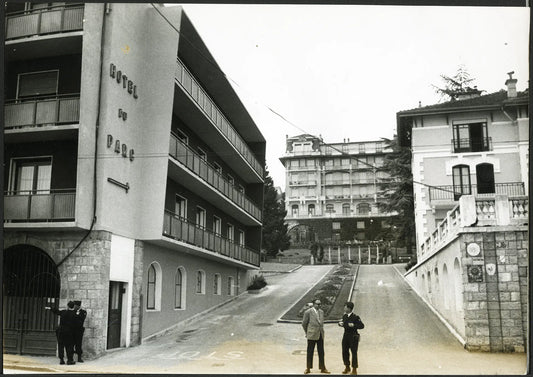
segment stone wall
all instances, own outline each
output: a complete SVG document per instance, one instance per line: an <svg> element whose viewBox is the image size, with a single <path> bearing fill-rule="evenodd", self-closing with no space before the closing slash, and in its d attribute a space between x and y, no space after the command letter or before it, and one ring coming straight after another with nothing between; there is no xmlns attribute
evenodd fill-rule
<svg viewBox="0 0 533 377"><path fill-rule="evenodd" d="M492 228L470 228L467 233L462 234L461 250L463 257L464 304L466 345L467 349L474 350L497 352L524 352L527 342L527 334L528 326L527 315L528 297L527 280L528 270L527 263L529 246L527 236L527 231L509 228L505 229ZM479 245L481 254L475 256L470 255L466 250L473 245Z"/></svg>
<svg viewBox="0 0 533 377"><path fill-rule="evenodd" d="M141 344L142 334L142 330L141 326L142 322L142 313L141 309L142 305L143 261L143 242L136 240L135 243L134 268L133 289L132 310L130 342L130 346L138 345Z"/></svg>

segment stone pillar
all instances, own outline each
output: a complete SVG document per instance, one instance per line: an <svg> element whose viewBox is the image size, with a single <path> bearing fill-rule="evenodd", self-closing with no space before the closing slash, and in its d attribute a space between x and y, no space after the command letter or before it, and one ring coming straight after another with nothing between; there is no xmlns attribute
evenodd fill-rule
<svg viewBox="0 0 533 377"><path fill-rule="evenodd" d="M460 210L460 226L465 227L469 226L475 223L477 219L476 207L475 198L473 195L463 195L459 198Z"/></svg>
<svg viewBox="0 0 533 377"><path fill-rule="evenodd" d="M495 195L495 205L496 225L510 225L510 209L509 200L507 195Z"/></svg>

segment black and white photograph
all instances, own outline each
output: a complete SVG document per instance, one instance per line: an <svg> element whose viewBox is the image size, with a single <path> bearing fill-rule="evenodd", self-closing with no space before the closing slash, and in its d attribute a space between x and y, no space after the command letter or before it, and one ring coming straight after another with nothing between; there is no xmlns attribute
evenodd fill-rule
<svg viewBox="0 0 533 377"><path fill-rule="evenodd" d="M3 374L41 374L446 375L522 375L530 372L529 283L529 93L530 1L459 3L370 1L271 3L16 2L4 2L3 117Z"/></svg>

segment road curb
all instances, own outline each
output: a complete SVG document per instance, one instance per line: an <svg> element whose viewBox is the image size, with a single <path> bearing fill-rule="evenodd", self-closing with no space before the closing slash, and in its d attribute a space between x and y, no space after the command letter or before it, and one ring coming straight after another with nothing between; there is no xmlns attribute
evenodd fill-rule
<svg viewBox="0 0 533 377"><path fill-rule="evenodd" d="M415 288L405 277L398 269L394 264L393 267L405 282L409 285L412 290L437 317L446 327L458 341L462 344L463 348L466 347L466 342L464 339L451 325L428 301L425 298L418 294L417 290Z"/></svg>

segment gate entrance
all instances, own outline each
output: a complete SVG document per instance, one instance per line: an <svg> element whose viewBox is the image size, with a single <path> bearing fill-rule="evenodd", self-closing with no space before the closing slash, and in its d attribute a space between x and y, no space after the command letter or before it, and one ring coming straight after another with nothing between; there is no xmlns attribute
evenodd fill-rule
<svg viewBox="0 0 533 377"><path fill-rule="evenodd" d="M44 307L49 306L54 307L59 302L60 280L56 265L52 259L41 249L28 245L17 245L4 250L3 281L3 322L4 352L8 353L46 355L56 355L56 341L55 330L57 322L57 317Z"/></svg>

